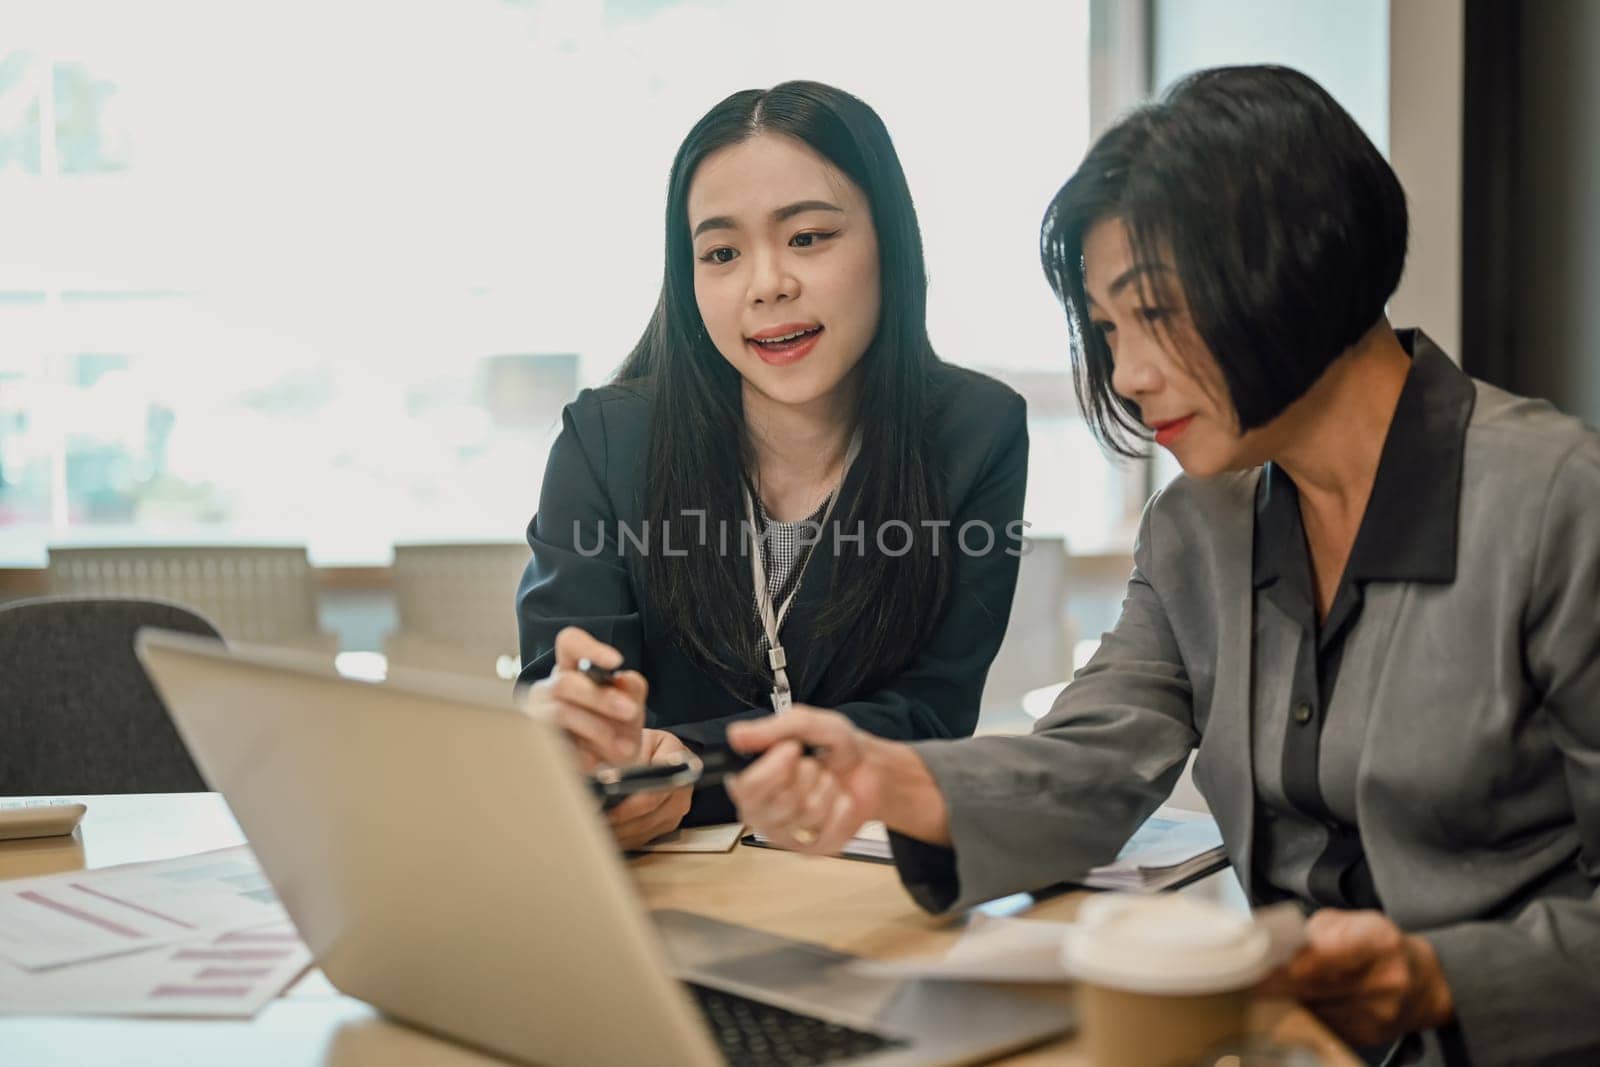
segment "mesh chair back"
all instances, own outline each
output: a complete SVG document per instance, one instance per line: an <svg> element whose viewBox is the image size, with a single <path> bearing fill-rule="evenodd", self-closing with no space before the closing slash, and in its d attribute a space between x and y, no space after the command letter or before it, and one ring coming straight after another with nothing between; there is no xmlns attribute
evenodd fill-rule
<svg viewBox="0 0 1600 1067"><path fill-rule="evenodd" d="M504 675L496 668L502 656L514 663L519 647L514 601L517 587L530 556L529 547L521 542L395 545L392 576L400 627L385 643L392 664L495 677Z"/></svg>
<svg viewBox="0 0 1600 1067"><path fill-rule="evenodd" d="M53 547L49 550L48 577L52 594L82 596L123 596L164 599L186 605L210 619L230 641L289 646L336 652L337 640L319 629L315 580L304 546L233 546L181 546Z"/></svg>
<svg viewBox="0 0 1600 1067"><path fill-rule="evenodd" d="M120 598L47 598L0 605L0 795L24 796L203 791L208 788L185 749L160 700L134 654L134 635L145 626L211 637L220 636L207 620L180 605L158 601Z"/></svg>

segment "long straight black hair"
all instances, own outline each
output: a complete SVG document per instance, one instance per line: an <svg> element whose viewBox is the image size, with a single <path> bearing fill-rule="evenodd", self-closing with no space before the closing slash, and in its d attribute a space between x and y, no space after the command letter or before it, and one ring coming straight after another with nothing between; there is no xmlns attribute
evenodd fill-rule
<svg viewBox="0 0 1600 1067"><path fill-rule="evenodd" d="M754 613L748 561L730 537L727 551L705 529L736 529L745 516L741 486L754 461L744 419L740 376L709 340L695 297L687 198L696 171L709 154L766 133L788 136L808 146L857 185L869 204L880 253L881 312L876 334L862 358L858 418L863 442L849 478L857 490L840 497L818 550L832 545L833 523L850 535L864 522L864 542L845 542L834 563L826 607L817 615L818 632L850 631L817 702L836 703L868 692L903 668L937 623L947 595L949 555L924 522L949 519L930 434L933 373L940 364L926 331L926 273L920 231L906 179L888 132L877 114L855 96L819 83L795 80L770 89L738 91L712 108L688 133L671 167L666 207L664 280L656 309L642 337L617 374L617 382L642 387L653 395L645 511L650 530L670 530L671 543L687 555L643 554L644 594L685 653L733 694L757 704L770 681ZM916 534L910 551L896 557L879 551L875 533L892 520L907 522Z"/></svg>

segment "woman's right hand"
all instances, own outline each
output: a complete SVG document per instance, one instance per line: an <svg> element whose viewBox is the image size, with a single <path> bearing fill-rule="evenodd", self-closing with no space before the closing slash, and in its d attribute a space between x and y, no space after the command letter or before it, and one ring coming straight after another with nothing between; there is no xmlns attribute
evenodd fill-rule
<svg viewBox="0 0 1600 1067"><path fill-rule="evenodd" d="M736 751L764 753L749 768L727 780L726 788L743 822L785 848L819 854L838 853L866 821L880 817L879 809L883 786L881 766L869 757L870 747L879 742L838 713L796 706L782 714L730 724L726 738ZM802 745L811 745L818 753L813 757L803 755Z"/></svg>
<svg viewBox="0 0 1600 1067"><path fill-rule="evenodd" d="M555 643L556 665L549 676L529 687L528 703L546 710L575 744L584 773L606 764L625 765L637 762L641 752L648 685L642 674L631 670L617 672L611 685L599 685L577 669L578 662L585 658L602 667L615 668L622 664L622 654L579 628L570 626L558 632Z"/></svg>

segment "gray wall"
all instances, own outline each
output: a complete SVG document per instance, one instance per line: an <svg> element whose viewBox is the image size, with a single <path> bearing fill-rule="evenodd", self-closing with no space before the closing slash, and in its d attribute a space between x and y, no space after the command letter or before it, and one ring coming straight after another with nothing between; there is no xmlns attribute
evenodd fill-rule
<svg viewBox="0 0 1600 1067"><path fill-rule="evenodd" d="M1517 151L1512 277L1515 290L1511 387L1518 392L1548 398L1566 411L1600 426L1600 5L1589 0L1542 0L1519 5Z"/></svg>
<svg viewBox="0 0 1600 1067"><path fill-rule="evenodd" d="M1463 0L1398 0L1390 6L1388 67L1389 109L1388 157L1407 195L1411 238L1404 273L1387 311L1392 325L1421 327L1456 361L1462 360L1463 207L1464 203L1463 127L1466 11Z"/></svg>

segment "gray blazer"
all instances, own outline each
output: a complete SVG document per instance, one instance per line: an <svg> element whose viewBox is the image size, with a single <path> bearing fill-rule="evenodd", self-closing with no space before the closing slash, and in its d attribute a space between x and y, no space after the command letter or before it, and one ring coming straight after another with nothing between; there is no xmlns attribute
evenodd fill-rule
<svg viewBox="0 0 1600 1067"><path fill-rule="evenodd" d="M1600 605L1600 436L1544 405L1479 384L1463 455L1457 578L1452 584L1374 583L1367 591L1361 626L1378 638L1347 649L1338 685L1365 700L1369 723L1354 790L1364 848L1379 895L1396 923L1430 938L1454 993L1459 1031L1474 1064L1600 1063ZM954 865L917 861L917 847L900 840L902 878L924 905L938 911L1076 878L1112 858L1139 823L1167 796L1196 746L1195 779L1218 820L1234 868L1249 891L1256 809L1250 718L1253 506L1259 470L1200 481L1181 476L1149 503L1143 518L1121 618L1032 735L917 744L949 803ZM1423 1063L1450 1062L1436 1035L1426 1035Z"/></svg>

